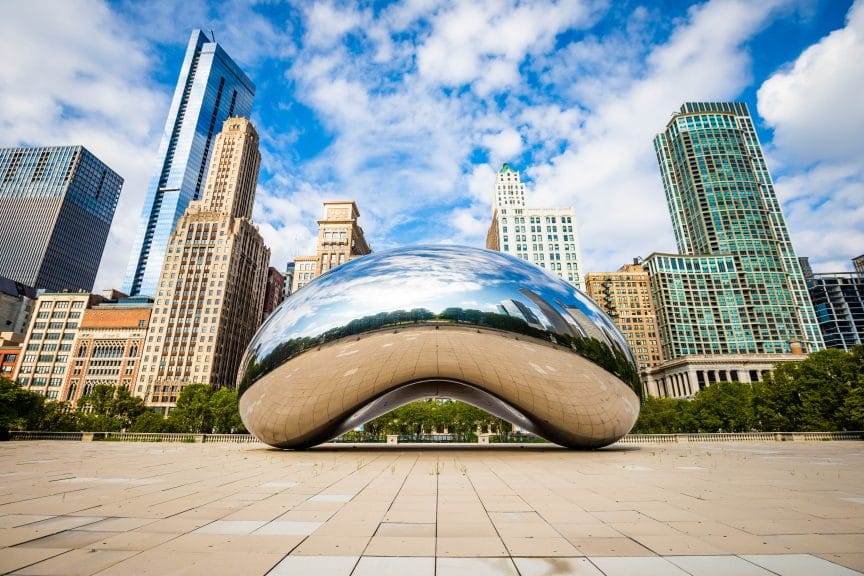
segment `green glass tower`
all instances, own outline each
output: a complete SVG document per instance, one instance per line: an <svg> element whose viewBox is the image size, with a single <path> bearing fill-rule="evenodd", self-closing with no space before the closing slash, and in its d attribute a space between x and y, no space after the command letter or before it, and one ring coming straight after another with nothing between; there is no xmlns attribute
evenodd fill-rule
<svg viewBox="0 0 864 576"><path fill-rule="evenodd" d="M654 141L668 206L680 255L653 255L646 262L653 278L652 287L660 321L661 342L667 359L689 354L787 353L799 342L809 352L825 347L801 270L795 254L758 138L748 109L745 103L685 103Z"/></svg>

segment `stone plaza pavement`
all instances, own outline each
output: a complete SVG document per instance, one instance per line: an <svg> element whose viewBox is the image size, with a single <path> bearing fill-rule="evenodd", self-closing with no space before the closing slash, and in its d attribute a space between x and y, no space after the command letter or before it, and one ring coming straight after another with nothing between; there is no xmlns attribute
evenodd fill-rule
<svg viewBox="0 0 864 576"><path fill-rule="evenodd" d="M0 572L25 575L256 574L453 575L511 574L652 575L849 575L864 572L864 442L714 443L624 446L583 453L550 447L409 448L402 446L376 448L329 447L300 452L278 451L259 444L214 444L20 441L0 444Z"/></svg>

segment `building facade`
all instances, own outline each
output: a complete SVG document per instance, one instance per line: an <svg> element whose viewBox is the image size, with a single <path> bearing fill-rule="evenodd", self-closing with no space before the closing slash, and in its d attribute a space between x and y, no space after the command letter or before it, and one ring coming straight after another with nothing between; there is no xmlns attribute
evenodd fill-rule
<svg viewBox="0 0 864 576"><path fill-rule="evenodd" d="M64 293L44 293L39 295L34 314L24 339L21 357L13 376L23 387L51 399L61 400L68 373L74 345L85 311L104 300L102 296L84 292L68 292Z"/></svg>
<svg viewBox="0 0 864 576"><path fill-rule="evenodd" d="M797 257L793 249L784 219L747 106L742 103L685 103L654 142L679 255L656 254L646 260L654 291L664 356L670 360L687 354L788 353L792 343L802 343L807 351L819 350L824 346Z"/></svg>
<svg viewBox="0 0 864 576"><path fill-rule="evenodd" d="M22 350L22 344L24 339L24 335L16 332L0 332L0 377L12 380L14 379L15 372Z"/></svg>
<svg viewBox="0 0 864 576"><path fill-rule="evenodd" d="M295 269L296 265L293 261L287 263L285 272L284 277L284 281L283 300L292 294L292 287L294 283Z"/></svg>
<svg viewBox="0 0 864 576"><path fill-rule="evenodd" d="M864 253L852 259L854 269L859 275L864 275Z"/></svg>
<svg viewBox="0 0 864 576"><path fill-rule="evenodd" d="M147 405L166 414L174 405L183 387L195 383L204 383L217 387L234 386L240 360L246 346L262 321L263 302L270 252L251 219L260 161L258 133L250 121L234 116L226 120L221 133L217 137L202 200L192 201L170 237L137 380L135 394L144 398Z"/></svg>
<svg viewBox="0 0 864 576"><path fill-rule="evenodd" d="M266 288L264 298L262 321L267 319L270 315L279 305L284 300L285 294L285 277L274 267L269 267L267 273Z"/></svg>
<svg viewBox="0 0 864 576"><path fill-rule="evenodd" d="M621 330L636 357L640 370L652 367L660 363L663 358L659 341L657 320L653 305L648 273L640 264L635 263L622 266L617 272L588 273L585 277L587 293Z"/></svg>
<svg viewBox="0 0 864 576"><path fill-rule="evenodd" d="M800 353L778 354L761 354L691 355L681 357L641 371L644 393L656 397L679 398L691 398L698 392L716 382L744 382L748 383L764 381L766 375L779 364L787 362L798 362L806 357Z"/></svg>
<svg viewBox="0 0 864 576"><path fill-rule="evenodd" d="M256 87L219 44L209 38L201 30L193 30L177 83L155 162L154 172L148 187L130 260L124 282L124 292L131 295L155 295L169 239L179 219L191 201L199 199L203 193L215 137L226 119L233 116L249 117Z"/></svg>
<svg viewBox="0 0 864 576"><path fill-rule="evenodd" d="M59 398L76 407L82 396L88 395L96 385L105 385L117 388L122 387L132 393L143 349L143 345L153 304L152 299L146 298L129 298L131 299L107 300L85 311L70 356L70 365Z"/></svg>
<svg viewBox="0 0 864 576"><path fill-rule="evenodd" d="M358 222L360 214L356 202L350 201L324 201L324 218L318 221L319 229L315 256L299 256L295 258L295 266L291 293L301 288L315 278L331 269L352 259L371 253L371 250L365 238L363 231Z"/></svg>
<svg viewBox="0 0 864 576"><path fill-rule="evenodd" d="M82 146L0 148L0 275L25 285L50 291L88 291L92 290L123 183L122 178Z"/></svg>
<svg viewBox="0 0 864 576"><path fill-rule="evenodd" d="M581 290L585 289L575 212L572 208L527 208L525 184L521 182L520 174L506 162L497 173L492 208L492 222L487 233L486 248L504 252L526 260L556 275Z"/></svg>
<svg viewBox="0 0 864 576"><path fill-rule="evenodd" d="M37 296L36 289L0 276L0 332L9 332L23 334L28 328Z"/></svg>
<svg viewBox="0 0 864 576"><path fill-rule="evenodd" d="M810 295L813 302L817 320L823 336L826 347L842 349L848 351L852 346L864 344L864 273L848 272L844 273L814 273L807 283Z"/></svg>

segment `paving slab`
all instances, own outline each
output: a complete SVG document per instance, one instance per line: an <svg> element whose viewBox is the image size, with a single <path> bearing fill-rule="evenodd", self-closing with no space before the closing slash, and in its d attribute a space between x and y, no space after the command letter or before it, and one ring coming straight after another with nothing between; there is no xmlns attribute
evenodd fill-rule
<svg viewBox="0 0 864 576"><path fill-rule="evenodd" d="M800 574L861 575L864 571L864 447L861 442L705 443L627 446L580 452L545 446L501 447L323 447L299 452L274 450L258 444L163 444L35 441L0 443L0 573L27 574L274 574L498 574L671 575L712 576L723 574L796 576Z"/></svg>

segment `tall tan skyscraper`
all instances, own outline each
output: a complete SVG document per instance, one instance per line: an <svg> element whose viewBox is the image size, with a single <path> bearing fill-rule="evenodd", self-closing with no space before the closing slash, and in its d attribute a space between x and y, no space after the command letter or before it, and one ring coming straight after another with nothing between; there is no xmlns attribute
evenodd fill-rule
<svg viewBox="0 0 864 576"><path fill-rule="evenodd" d="M623 333L628 343L636 356L640 369L654 366L662 362L662 353L660 348L656 315L653 307L648 273L639 263L623 265L617 272L588 273L585 278L588 295L610 316Z"/></svg>
<svg viewBox="0 0 864 576"><path fill-rule="evenodd" d="M315 256L299 256L295 258L295 269L292 287L292 293L323 273L351 259L371 253L362 229L358 223L360 213L354 201L325 201L324 206L324 218L318 221L319 231Z"/></svg>
<svg viewBox="0 0 864 576"><path fill-rule="evenodd" d="M251 218L260 162L258 133L246 118L232 117L225 121L222 132L217 136L202 200L191 202L169 239L136 387L136 394L143 397L147 405L167 412L175 403L183 387L195 383L205 383L217 387L234 386L241 356L262 319L263 301L270 253Z"/></svg>

